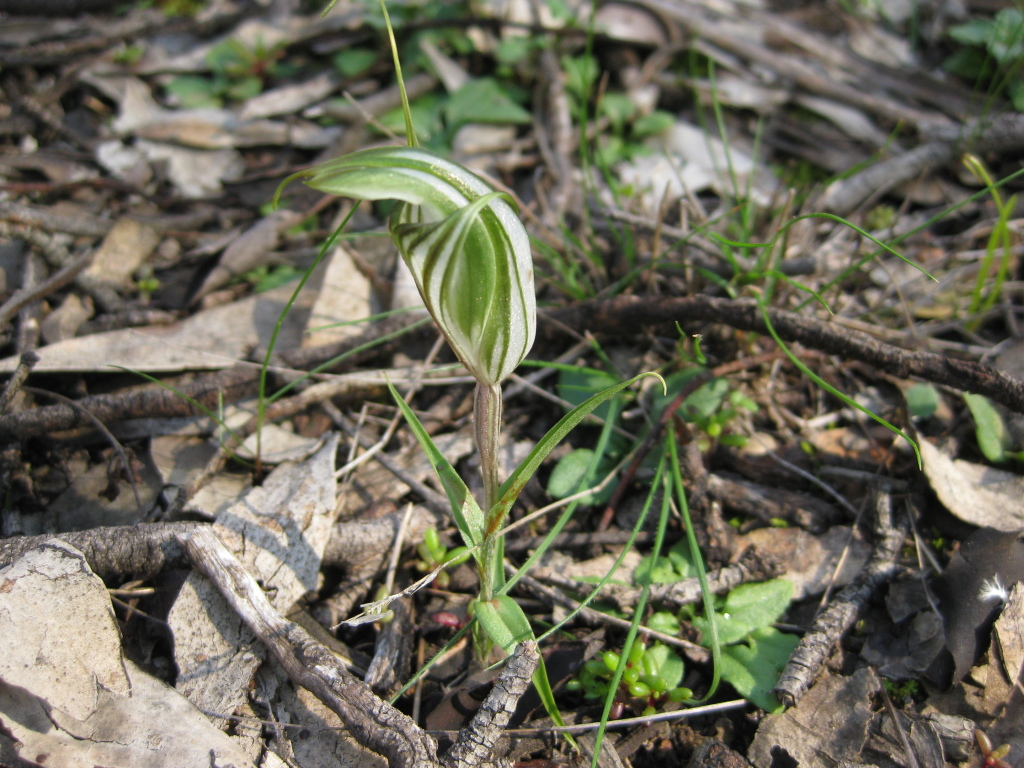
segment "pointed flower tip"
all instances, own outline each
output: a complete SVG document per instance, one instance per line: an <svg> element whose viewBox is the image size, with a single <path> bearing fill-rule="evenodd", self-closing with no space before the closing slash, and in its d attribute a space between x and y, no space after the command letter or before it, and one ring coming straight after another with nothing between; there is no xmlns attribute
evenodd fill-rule
<svg viewBox="0 0 1024 768"><path fill-rule="evenodd" d="M389 147L359 151L317 167L306 183L327 193L368 200L394 199L400 201L391 217L391 234L412 274L426 305L454 352L475 378L486 384L497 384L508 377L533 347L536 330L536 303L532 255L528 235L509 198L465 168L425 149L405 147Z"/></svg>

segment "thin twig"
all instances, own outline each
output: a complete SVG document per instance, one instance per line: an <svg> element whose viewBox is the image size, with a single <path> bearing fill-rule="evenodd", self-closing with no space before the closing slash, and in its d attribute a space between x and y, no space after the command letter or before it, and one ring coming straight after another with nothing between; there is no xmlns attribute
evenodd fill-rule
<svg viewBox="0 0 1024 768"><path fill-rule="evenodd" d="M27 379L33 367L38 363L40 358L36 352L30 350L23 353L20 358L18 365L0 396L0 413L6 412L10 407L15 397Z"/></svg>
<svg viewBox="0 0 1024 768"><path fill-rule="evenodd" d="M892 576L896 569L895 561L908 531L907 515L901 515L897 523L892 521L891 498L885 491L876 490L876 547L866 566L856 579L841 590L831 604L820 613L793 653L773 692L785 706L794 706L811 686L821 666L845 632L852 626L869 598L878 587Z"/></svg>
<svg viewBox="0 0 1024 768"><path fill-rule="evenodd" d="M20 309L53 293L63 288L69 284L90 265L94 254L89 250L72 261L48 278L30 289L21 289L8 299L0 308L0 325L8 323Z"/></svg>

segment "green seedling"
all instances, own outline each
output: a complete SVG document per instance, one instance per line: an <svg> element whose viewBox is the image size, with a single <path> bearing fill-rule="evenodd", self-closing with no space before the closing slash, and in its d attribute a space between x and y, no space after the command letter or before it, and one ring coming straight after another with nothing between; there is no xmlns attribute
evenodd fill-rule
<svg viewBox="0 0 1024 768"><path fill-rule="evenodd" d="M774 629L771 625L781 617L792 599L793 583L783 579L775 579L767 582L742 585L731 591L720 606L716 606L715 621L719 641L722 645L722 678L732 685L740 695L768 712L781 711L782 707L771 692L789 657L799 641L798 637ZM702 634L702 643L709 637L710 625L705 617L694 617L692 623Z"/></svg>
<svg viewBox="0 0 1024 768"><path fill-rule="evenodd" d="M353 78L364 73L373 67L379 57L379 53L372 48L346 48L334 55L332 63L336 70L344 77Z"/></svg>
<svg viewBox="0 0 1024 768"><path fill-rule="evenodd" d="M1015 194L1004 200L990 173L981 159L969 153L963 160L964 164L972 174L990 190L998 215L986 245L985 255L982 261L972 294L969 310L974 317L968 322L968 327L974 331L984 320L983 314L993 307L1002 296L1002 287L1009 276L1012 263L1014 236L1009 224L1015 210L1018 196ZM990 289L986 293L985 286L989 279L998 254L998 266Z"/></svg>
<svg viewBox="0 0 1024 768"><path fill-rule="evenodd" d="M1024 460L1024 452L1012 451L1013 441L1001 415L994 405L984 396L971 393L964 393L963 398L971 412L976 427L975 434L979 448L986 459L994 463L1002 463L1009 459Z"/></svg>
<svg viewBox="0 0 1024 768"><path fill-rule="evenodd" d="M134 65L142 58L145 53L145 47L138 45L125 45L123 44L112 51L112 60L116 63L128 66Z"/></svg>
<svg viewBox="0 0 1024 768"><path fill-rule="evenodd" d="M608 93L602 97L597 107L597 117L608 119L609 132L600 138L596 148L599 164L605 167L609 167L621 161L628 160L638 155L649 154L649 149L643 145L645 139L665 132L674 124L675 118L667 112L656 110L648 114L641 114L632 98L623 93Z"/></svg>
<svg viewBox="0 0 1024 768"><path fill-rule="evenodd" d="M977 19L951 27L949 33L950 37L965 46L947 59L944 65L947 70L974 81L994 94L1004 91L1018 111L1024 111L1024 84L1020 77L1024 56L1024 12L1018 8L1004 8L990 18Z"/></svg>
<svg viewBox="0 0 1024 768"><path fill-rule="evenodd" d="M465 545L449 549L441 542L436 528L432 526L424 532L424 540L416 547L420 558L416 565L417 569L424 573L428 573L443 565L454 567L467 561L471 555ZM441 571L435 580L436 585L443 589L449 585L450 579L448 571Z"/></svg>
<svg viewBox="0 0 1024 768"><path fill-rule="evenodd" d="M657 557L652 555L643 558L635 570L634 578L639 585L673 583L696 576L696 570L690 550L685 540L680 540L662 555ZM662 612L653 614L651 621L657 622L666 620L665 617L672 615ZM649 623L648 625L655 629L662 628ZM675 630L669 633L675 634Z"/></svg>
<svg viewBox="0 0 1024 768"><path fill-rule="evenodd" d="M722 648L721 673L724 680L732 685L740 695L767 711L780 711L780 704L770 693L798 640L796 636L780 632L770 626L785 612L791 600L793 589L792 583L781 578L767 582L742 585L731 591L724 600L716 600L713 619ZM670 583L695 576L696 570L687 550L680 541L661 557L645 558L635 572L637 584ZM674 635L680 631L681 623L678 613L658 612L651 616L647 624L651 628ZM692 616L692 608L688 607L681 611L702 634L702 643L710 647L711 623L707 617Z"/></svg>
<svg viewBox="0 0 1024 768"><path fill-rule="evenodd" d="M210 76L186 75L175 77L166 86L167 93L175 97L183 107L193 109L222 107L225 101L243 101L261 93L268 79L281 74L279 61L284 53L283 47L267 46L260 42L251 47L232 37L213 47L207 55L206 61L210 71Z"/></svg>
<svg viewBox="0 0 1024 768"><path fill-rule="evenodd" d="M449 150L455 134L460 128L471 123L501 125L523 125L532 122L532 115L520 105L524 95L507 87L494 78L478 78L470 81L448 95L430 93L420 97L410 105L414 124L419 127L418 141L425 142L435 151ZM405 135L404 111L400 108L383 114L378 121L378 126L398 135Z"/></svg>
<svg viewBox="0 0 1024 768"><path fill-rule="evenodd" d="M939 393L935 386L929 383L918 383L911 386L904 392L904 396L909 414L914 419L927 419L932 417L938 409L939 403Z"/></svg>
<svg viewBox="0 0 1024 768"><path fill-rule="evenodd" d="M622 716L625 707L629 706L641 716L654 715L666 702L685 702L693 699L693 691L680 685L684 672L684 662L676 652L664 644L657 642L650 646L639 640L630 647L627 661L615 692L611 715L615 720ZM566 685L569 691L580 691L586 699L604 699L608 696L612 680L621 661L621 654L614 651L607 651L600 656L585 663L577 676Z"/></svg>
<svg viewBox="0 0 1024 768"><path fill-rule="evenodd" d="M758 413L759 407L755 402L738 390L732 389L728 380L723 378L716 378L704 383L684 399L679 408L679 414L699 431L698 440L702 450L708 450L715 444L742 446L748 441L745 435L729 433L730 426L740 415ZM657 412L666 406L696 378L705 374L707 370L699 366L691 366L666 377L668 394L663 397L656 394L654 398L654 407Z"/></svg>

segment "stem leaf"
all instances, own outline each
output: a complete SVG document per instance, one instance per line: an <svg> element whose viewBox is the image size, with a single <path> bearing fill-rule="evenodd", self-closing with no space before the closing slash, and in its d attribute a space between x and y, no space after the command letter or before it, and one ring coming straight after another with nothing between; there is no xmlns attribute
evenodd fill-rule
<svg viewBox="0 0 1024 768"><path fill-rule="evenodd" d="M392 384L388 381L388 386L394 399L414 434L430 461L447 494L455 522L466 545L471 548L478 548L484 539L484 515L468 488L452 466L438 449L413 411L405 402ZM474 556L478 557L475 551Z"/></svg>
<svg viewBox="0 0 1024 768"><path fill-rule="evenodd" d="M508 595L499 595L489 601L480 601L475 604L475 617L489 637L507 653L512 653L518 642L536 638L523 608ZM533 677L534 685L547 712L556 725L563 726L564 721L558 708L542 656L539 665ZM571 736L565 735L572 742Z"/></svg>

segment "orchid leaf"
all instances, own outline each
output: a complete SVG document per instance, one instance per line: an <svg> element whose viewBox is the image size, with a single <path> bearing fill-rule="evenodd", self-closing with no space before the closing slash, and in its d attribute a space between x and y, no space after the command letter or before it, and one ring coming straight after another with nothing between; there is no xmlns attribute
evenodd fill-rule
<svg viewBox="0 0 1024 768"><path fill-rule="evenodd" d="M480 601L475 604L475 617L491 640L508 653L512 653L519 642L536 638L523 608L508 595L499 595L489 601ZM563 726L564 722L554 696L542 657L533 678L533 682L545 709L556 725Z"/></svg>
<svg viewBox="0 0 1024 768"><path fill-rule="evenodd" d="M414 434L430 461L447 494L455 522L466 545L471 548L479 547L484 537L484 516L482 511L464 482L433 442L418 418L389 381L388 386L394 399Z"/></svg>

